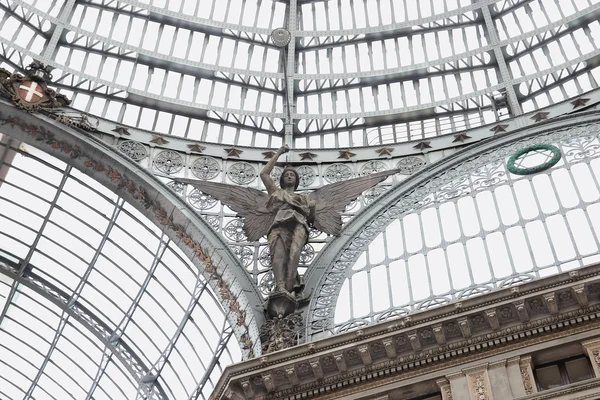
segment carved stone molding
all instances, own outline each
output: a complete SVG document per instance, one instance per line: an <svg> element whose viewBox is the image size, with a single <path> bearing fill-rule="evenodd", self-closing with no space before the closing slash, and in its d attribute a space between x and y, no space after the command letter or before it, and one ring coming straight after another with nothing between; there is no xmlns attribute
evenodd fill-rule
<svg viewBox="0 0 600 400"><path fill-rule="evenodd" d="M454 399L466 399L477 390L486 399L493 395L488 394L490 376L477 377L474 370L465 371L472 375L470 390L465 376L454 379L448 372L457 366L477 361L482 362L505 352L518 350L557 339L566 339L578 333L589 334L600 327L600 296L589 291L600 286L600 264L581 268L575 282L568 272L520 285L518 291L503 289L464 301L461 309L451 305L439 307L426 313L413 315L409 321L403 320L366 327L360 330L338 335L270 354L267 362L263 364L251 360L227 368L213 394L215 400L225 399L219 387L239 385L238 374L243 374L244 379L268 371L288 371L288 367L295 366L299 384L275 379L277 389L268 395L268 399L311 398L319 392L319 399L335 399L370 388L382 387L427 374L437 373L449 379L453 392L455 387L464 394L451 393ZM531 367L527 368L527 358L521 363L517 357L500 362L499 366L505 365L512 384L518 385L520 396L526 395L526 389L533 393L535 389ZM553 315L546 305L543 294L555 293L558 300L560 293L569 292L583 283L589 298L588 307L582 307L575 301L557 302L557 312ZM508 306L514 311L513 306L537 310L522 323L515 312L502 311ZM264 385L254 386L255 395L253 399L263 399L267 393ZM493 309L500 325L496 330L489 320L494 318ZM439 344L435 336L444 334L445 343ZM464 337L465 329L475 326L469 337ZM501 374L493 362L494 377ZM525 376L520 374L524 366Z"/></svg>
<svg viewBox="0 0 600 400"><path fill-rule="evenodd" d="M529 395L537 392L537 387L535 383L535 379L533 374L531 356L525 356L520 358L519 363L520 370L522 379L526 394Z"/></svg>
<svg viewBox="0 0 600 400"><path fill-rule="evenodd" d="M487 371L487 363L485 365L462 371L467 375L467 381L469 386L470 396L471 400L494 400L493 397L490 383L489 378Z"/></svg>
<svg viewBox="0 0 600 400"><path fill-rule="evenodd" d="M600 337L593 339L582 342L582 345L586 351L590 360L596 377L600 377Z"/></svg>
<svg viewBox="0 0 600 400"><path fill-rule="evenodd" d="M447 378L443 378L436 381L437 384L440 389L441 394L442 396L442 400L453 400L453 398L450 383L448 379Z"/></svg>

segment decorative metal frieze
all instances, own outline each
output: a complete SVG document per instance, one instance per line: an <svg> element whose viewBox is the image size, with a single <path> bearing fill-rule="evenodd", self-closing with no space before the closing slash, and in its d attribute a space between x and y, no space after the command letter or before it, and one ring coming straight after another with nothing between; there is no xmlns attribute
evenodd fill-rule
<svg viewBox="0 0 600 400"><path fill-rule="evenodd" d="M309 166L301 166L297 168L297 171L300 177L300 181L299 186L302 187L306 187L304 188L311 186L314 182L316 178L316 174L313 168Z"/></svg>
<svg viewBox="0 0 600 400"><path fill-rule="evenodd" d="M227 238L232 241L237 242L242 242L247 240L247 238L243 228L244 226L243 220L240 218L235 218L227 223L224 228L224 233Z"/></svg>
<svg viewBox="0 0 600 400"><path fill-rule="evenodd" d="M360 175L362 176L371 174L384 171L388 169L386 164L385 163L381 161L373 160L363 165L360 171Z"/></svg>
<svg viewBox="0 0 600 400"><path fill-rule="evenodd" d="M307 243L302 249L300 255L300 263L303 264L307 264L309 263L314 259L315 253L313 246Z"/></svg>
<svg viewBox="0 0 600 400"><path fill-rule="evenodd" d="M178 195L183 196L183 195L185 191L185 184L177 181L171 181L166 184L167 186L168 187L177 193Z"/></svg>
<svg viewBox="0 0 600 400"><path fill-rule="evenodd" d="M256 169L250 164L245 162L236 162L229 168L228 173L230 179L235 183L242 185L246 185L252 182L256 179L257 175Z"/></svg>
<svg viewBox="0 0 600 400"><path fill-rule="evenodd" d="M272 271L270 271L266 273L260 278L259 285L259 290L266 296L273 292L275 288L275 280Z"/></svg>
<svg viewBox="0 0 600 400"><path fill-rule="evenodd" d="M202 192L197 189L193 189L188 195L188 202L195 208L202 211L208 210L212 208L217 204L218 200L215 198Z"/></svg>
<svg viewBox="0 0 600 400"><path fill-rule="evenodd" d="M343 239L345 243L334 259L327 261L328 270L322 274L321 283L316 285L308 315L310 329L315 333L323 331L323 326L331 328L336 305L324 305L319 302L320 297L336 297L348 276L347 272L371 241L394 220L402 219L404 215L418 213L422 210L447 202L456 204L458 200L480 191L490 192L503 185L511 187L515 179L507 173L505 160L517 150L542 142L555 143L562 147L564 142L571 149L577 149L573 154L596 154L593 147L600 146L600 142L597 138L597 124L589 124L553 130L516 140L490 149L483 153L471 152L472 156L438 173L406 192L401 192L393 199L389 196L388 204L380 206L381 210L377 211L368 222L349 237ZM539 277L539 268L534 265L534 269L527 273L516 273L497 279L492 276L489 281L478 285L474 282L465 289L452 289L446 293L422 301L405 304L393 304L389 309L406 308L411 312L438 306L454 300L463 299L489 292L495 288L515 285L530 281ZM365 316L356 316L353 320L341 323L334 329L341 331L351 326L360 326L366 321L380 321L380 313L371 312ZM455 243L464 243L471 238L463 235L441 245L445 248ZM518 219L510 224L505 224L502 229L507 230L514 226L523 226L526 221ZM528 310L523 307L518 315L525 318ZM578 150L576 141L580 141L584 144ZM426 164L423 160L418 158L420 167ZM589 163L590 159L580 156L579 160L585 160ZM406 259L414 254L404 252ZM563 213L559 209L550 215ZM327 247L320 254L326 255ZM587 204L592 204L585 200L580 200ZM325 318L326 322L318 321Z"/></svg>
<svg viewBox="0 0 600 400"><path fill-rule="evenodd" d="M139 161L147 157L148 153L146 147L141 143L136 141L126 140L128 141L123 141L118 144L118 149L128 157L135 161Z"/></svg>
<svg viewBox="0 0 600 400"><path fill-rule="evenodd" d="M209 225L214 231L219 232L220 230L220 219L218 216L210 215L203 215L202 217Z"/></svg>
<svg viewBox="0 0 600 400"><path fill-rule="evenodd" d="M325 172L324 177L327 182L333 183L342 181L347 180L353 177L353 173L350 167L346 164L336 163L338 164L333 164L328 167Z"/></svg>
<svg viewBox="0 0 600 400"><path fill-rule="evenodd" d="M537 144L531 145L519 150L510 157L507 163L507 167L510 172L517 175L526 175L540 172L550 168L557 164L561 157L561 151L556 146L541 143ZM523 166L522 164L527 162L528 159L532 154L545 159L533 166Z"/></svg>
<svg viewBox="0 0 600 400"><path fill-rule="evenodd" d="M271 261L270 250L269 246L265 246L260 252L259 257L259 261L262 266L267 268L271 266Z"/></svg>
<svg viewBox="0 0 600 400"><path fill-rule="evenodd" d="M66 106L70 104L70 100L62 94L56 92L46 85L52 78L50 72L52 68L34 60L26 69L26 75L24 76L18 73L12 73L3 68L0 68L0 95L11 100L15 106L30 112L45 110L50 110Z"/></svg>
<svg viewBox="0 0 600 400"><path fill-rule="evenodd" d="M408 156L410 157L405 157L399 160L397 164L396 163L396 168L400 170L399 173L407 175L411 175L413 174L425 166L425 162L422 158L413 156Z"/></svg>
<svg viewBox="0 0 600 400"><path fill-rule="evenodd" d="M373 202L384 193L387 191L387 187L378 186L377 187L370 189L365 192L363 196L365 204L369 205Z"/></svg>
<svg viewBox="0 0 600 400"><path fill-rule="evenodd" d="M209 180L213 179L217 177L220 171L220 165L214 158L203 156L196 159L192 164L190 168L193 175L200 179L205 180Z"/></svg>
<svg viewBox="0 0 600 400"><path fill-rule="evenodd" d="M183 168L184 162L182 157L177 151L165 150L167 151L162 151L154 158L153 163L154 168L159 171L169 175L179 172Z"/></svg>
<svg viewBox="0 0 600 400"><path fill-rule="evenodd" d="M252 264L253 258L253 254L254 254L252 250L249 246L231 246L231 248L234 254L240 261L244 267L248 267Z"/></svg>

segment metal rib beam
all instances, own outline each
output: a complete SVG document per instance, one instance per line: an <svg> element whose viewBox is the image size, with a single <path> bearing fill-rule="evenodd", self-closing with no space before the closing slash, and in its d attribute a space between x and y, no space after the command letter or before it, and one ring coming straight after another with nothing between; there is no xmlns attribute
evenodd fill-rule
<svg viewBox="0 0 600 400"><path fill-rule="evenodd" d="M84 326L115 355L131 375L136 382L148 369L143 362L128 345L119 340L111 340L111 331L101 319L82 305L77 302L69 303L70 296L46 280L32 273L28 273L25 275L19 275L20 267L11 263L11 262L0 255L0 273L5 275L14 280L18 284L23 285L45 298ZM167 398L162 391L162 399Z"/></svg>
<svg viewBox="0 0 600 400"><path fill-rule="evenodd" d="M76 302L79 297L84 286L87 282L87 280L94 268L95 264L101 253L108 236L114 226L124 201L120 200L115 206L111 218L99 245L83 276L81 278L68 303ZM35 389L50 359L66 325L69 319L69 314L64 310L63 310L58 328L56 330L55 335L43 361L24 398L29 398Z"/></svg>

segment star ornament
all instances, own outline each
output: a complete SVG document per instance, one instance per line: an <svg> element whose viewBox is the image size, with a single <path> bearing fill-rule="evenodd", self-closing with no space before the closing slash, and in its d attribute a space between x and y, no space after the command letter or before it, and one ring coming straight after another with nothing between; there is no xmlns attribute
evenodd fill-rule
<svg viewBox="0 0 600 400"><path fill-rule="evenodd" d="M118 126L116 126L115 129L112 130L112 132L116 132L118 134L122 136L129 136L130 134L130 133L126 127Z"/></svg>
<svg viewBox="0 0 600 400"><path fill-rule="evenodd" d="M422 151L426 149L429 149L433 147L429 144L432 142L428 141L422 141L424 142L420 142L414 146L413 147L413 148L418 149Z"/></svg>
<svg viewBox="0 0 600 400"><path fill-rule="evenodd" d="M266 151L268 152L263 152L262 154L264 157L264 159L269 159L273 158L273 157L276 153L273 151Z"/></svg>
<svg viewBox="0 0 600 400"><path fill-rule="evenodd" d="M540 122L540 121L548 119L549 112L539 112L537 113L530 118L533 120L535 121L533 122Z"/></svg>
<svg viewBox="0 0 600 400"><path fill-rule="evenodd" d="M580 98L570 102L572 104L574 109L580 107L584 106L588 103L590 99L588 98Z"/></svg>
<svg viewBox="0 0 600 400"><path fill-rule="evenodd" d="M357 154L353 153L348 149L346 150L339 150L340 155L339 153L338 159L344 159L348 160L356 155Z"/></svg>
<svg viewBox="0 0 600 400"><path fill-rule="evenodd" d="M235 157L239 158L241 153L244 151L234 148L225 148L224 150L227 154L228 157Z"/></svg>
<svg viewBox="0 0 600 400"><path fill-rule="evenodd" d="M494 132L494 134L503 133L501 132L506 132L506 128L510 125L504 124L499 124L490 129L490 131Z"/></svg>
<svg viewBox="0 0 600 400"><path fill-rule="evenodd" d="M454 137L453 143L461 142L462 143L467 140L473 138L468 135L464 133L458 133L460 134L455 134Z"/></svg>
<svg viewBox="0 0 600 400"><path fill-rule="evenodd" d="M163 145L168 143L170 142L160 136L154 136L152 140L149 141L152 143L154 143L159 145Z"/></svg>
<svg viewBox="0 0 600 400"><path fill-rule="evenodd" d="M309 152L305 152L303 153L299 153L299 155L301 158L301 160L312 160L317 157L317 154Z"/></svg>
<svg viewBox="0 0 600 400"><path fill-rule="evenodd" d="M191 152L202 153L206 148L207 147L197 144L188 144L188 148L189 148Z"/></svg>
<svg viewBox="0 0 600 400"><path fill-rule="evenodd" d="M390 156L394 149L392 148L383 148L375 150L378 153L379 157L384 156Z"/></svg>

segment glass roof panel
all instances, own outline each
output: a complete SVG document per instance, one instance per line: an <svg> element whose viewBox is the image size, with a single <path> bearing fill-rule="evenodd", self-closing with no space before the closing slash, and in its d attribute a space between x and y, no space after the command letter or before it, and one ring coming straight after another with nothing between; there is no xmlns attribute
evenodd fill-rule
<svg viewBox="0 0 600 400"><path fill-rule="evenodd" d="M93 180L34 148L13 143L14 158L5 158L6 175L0 182L0 200L8 206L0 208L3 228L10 225L11 229L2 229L3 240L0 263L0 375L11 384L2 385L1 398L14 399L30 396L40 399L83 398L92 393L95 398L126 399L135 398L140 388L133 366L114 346L124 346L143 373L154 368L159 379L157 385L168 398L188 398L195 390L204 390L213 370L241 359L242 355L222 308L196 266L155 226L131 206ZM19 270L24 275L17 283L13 280ZM0 154L8 154L3 141Z"/></svg>

